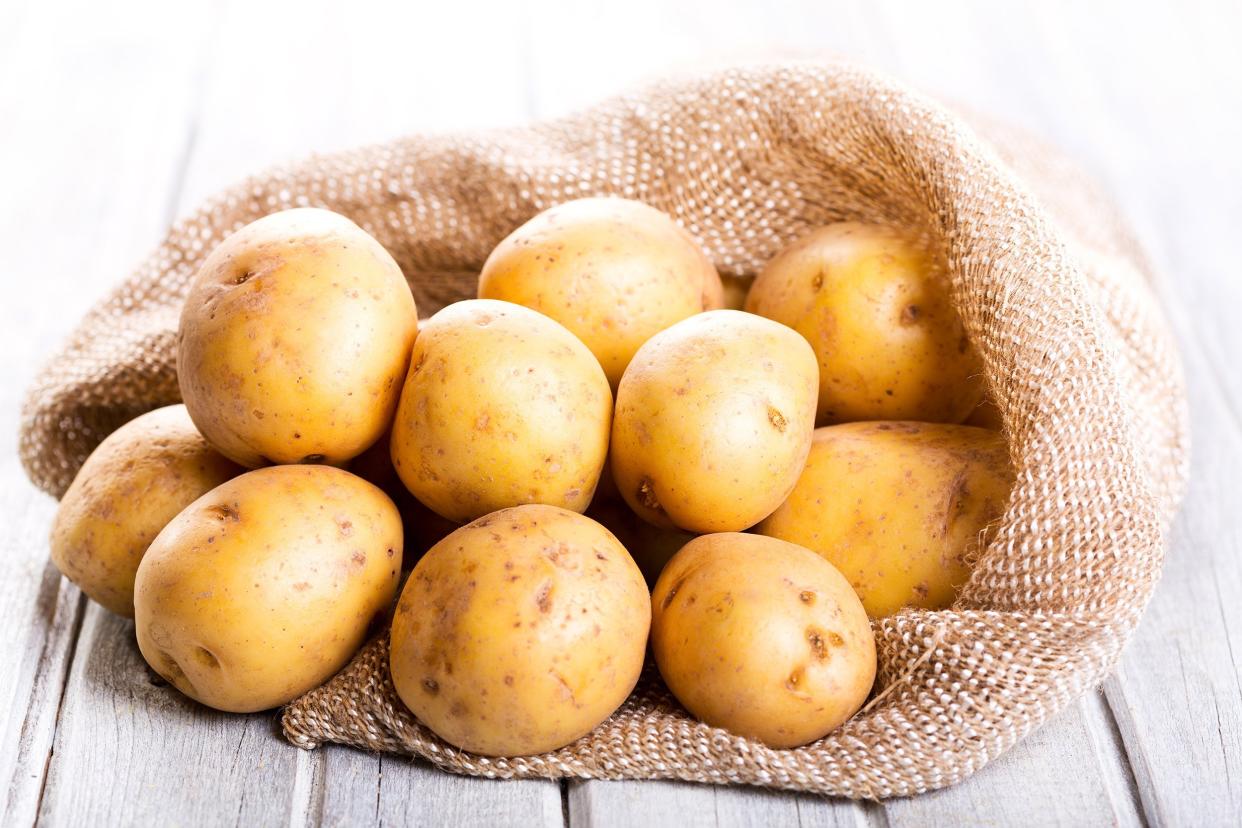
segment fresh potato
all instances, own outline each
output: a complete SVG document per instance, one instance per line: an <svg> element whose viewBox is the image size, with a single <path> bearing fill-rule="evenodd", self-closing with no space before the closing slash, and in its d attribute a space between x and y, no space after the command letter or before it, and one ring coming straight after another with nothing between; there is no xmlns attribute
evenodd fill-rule
<svg viewBox="0 0 1242 828"><path fill-rule="evenodd" d="M259 711L281 705L323 683L346 664L363 641L369 627L387 613L397 590L402 554L402 523L394 505L380 490L352 474L326 465L268 467L239 476L194 501L159 533L139 566L135 588L135 629L140 650L151 667L183 693L213 708L235 712Z"/></svg>
<svg viewBox="0 0 1242 828"><path fill-rule="evenodd" d="M627 698L641 672L650 620L649 597L640 572L619 541L595 521L565 509L543 505L524 505L489 514L454 532L430 550L412 571L397 607L391 634L391 673L398 695L419 720L450 744L475 753L497 756L528 755L557 749L585 735L606 718Z"/></svg>
<svg viewBox="0 0 1242 828"><path fill-rule="evenodd" d="M856 223L838 223L814 231L776 256L757 277L747 297L746 310L784 323L801 333L815 349L820 369L818 424L863 420L919 420L935 422L962 422L982 397L981 366L950 299L944 267L923 244L892 229Z"/></svg>
<svg viewBox="0 0 1242 828"><path fill-rule="evenodd" d="M872 618L890 615L905 607L936 609L948 607L969 576L971 558L986 527L1002 513L1014 478L1003 437L995 432L968 426L903 422L845 424L818 429L803 474L786 502L756 528L758 532L805 546L821 554L848 578Z"/></svg>
<svg viewBox="0 0 1242 828"><path fill-rule="evenodd" d="M182 404L150 411L115 430L88 457L61 501L51 532L50 555L57 568L94 600L115 613L131 618L134 614L134 579L140 560L159 531L186 506L216 486L244 471L210 447L198 432Z"/></svg>
<svg viewBox="0 0 1242 828"><path fill-rule="evenodd" d="M182 396L197 427L221 453L246 466L302 462L341 465L373 444L390 425L418 323L413 297L398 265L381 245L347 218L321 209L294 209L265 216L226 238L203 262L184 305L179 328L178 375Z"/></svg>
<svg viewBox="0 0 1242 828"><path fill-rule="evenodd" d="M545 503L583 512L590 502L607 454L612 402L611 389L597 361L580 341L554 320L520 305L490 300L470 300L449 305L426 322L416 344L393 427L391 451L394 466L407 488L428 507L448 520L463 522L502 508L525 503Z"/></svg>
<svg viewBox="0 0 1242 828"><path fill-rule="evenodd" d="M485 262L480 277L478 296L523 304L554 318L580 338L598 359L614 389L635 352L650 336L695 313L723 306L722 284L716 270L692 237L664 213L640 202L618 198L588 198L562 204L540 213L502 241Z"/></svg>
<svg viewBox="0 0 1242 828"><path fill-rule="evenodd" d="M654 525L700 533L743 530L765 517L783 501L796 482L809 448L814 423L817 380L815 357L809 345L791 329L766 319L739 311L719 310L693 316L656 335L639 350L622 380L618 391L610 457L615 481L624 499L637 514Z"/></svg>
<svg viewBox="0 0 1242 828"><path fill-rule="evenodd" d="M845 578L829 564L806 548L771 538L747 534L723 533L702 536L688 543L667 565L653 592L652 649L662 677L676 698L699 720L778 748L798 747L826 735L858 711L869 694L876 673L876 647L866 613Z"/></svg>
<svg viewBox="0 0 1242 828"><path fill-rule="evenodd" d="M657 527L641 519L619 498L602 498L597 495L585 514L598 522L611 532L627 549L642 573L649 587L654 585L665 565L694 535L680 530Z"/></svg>

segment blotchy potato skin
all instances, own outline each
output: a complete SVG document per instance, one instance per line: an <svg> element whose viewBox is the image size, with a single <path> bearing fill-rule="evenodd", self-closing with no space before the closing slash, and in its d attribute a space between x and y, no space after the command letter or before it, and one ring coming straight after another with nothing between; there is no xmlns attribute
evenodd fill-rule
<svg viewBox="0 0 1242 828"><path fill-rule="evenodd" d="M51 534L50 553L57 568L94 600L116 614L131 618L134 614L134 579L140 560L159 531L186 506L216 486L242 473L243 469L212 449L194 426L183 404L153 410L127 423L103 440L86 460L60 503Z"/></svg>
<svg viewBox="0 0 1242 828"><path fill-rule="evenodd" d="M416 343L393 427L391 447L393 464L408 490L439 515L460 523L503 508L526 503L544 503L584 512L596 487L607 454L613 394L601 368L587 348L565 328L544 315L515 304L490 300L469 300L449 305L426 322Z"/></svg>
<svg viewBox="0 0 1242 828"><path fill-rule="evenodd" d="M466 525L433 547L414 569L402 593L392 625L391 673L398 695L417 718L447 742L470 752L495 756L529 755L557 749L587 734L621 705L636 684L643 663L650 620L650 600L641 574L622 544L597 522L569 510L543 505L525 505L495 512Z"/></svg>
<svg viewBox="0 0 1242 828"><path fill-rule="evenodd" d="M653 592L652 650L665 683L681 703L701 721L782 749L810 743L836 728L859 710L870 692L876 673L876 647L866 613L845 579L831 565L807 549L775 539L749 534L724 533L705 535L688 543L666 566Z"/></svg>
<svg viewBox="0 0 1242 828"><path fill-rule="evenodd" d="M851 582L871 617L884 617L906 607L937 609L949 607L971 573L970 561L987 526L1003 513L1014 477L1003 436L997 432L968 426L905 422L847 423L818 429L803 473L786 502L758 526L755 531L808 547L825 557Z"/></svg>
<svg viewBox="0 0 1242 828"><path fill-rule="evenodd" d="M535 216L498 245L485 262L480 277L478 297L516 302L552 317L578 336L599 360L614 389L635 352L650 336L695 313L724 306L723 288L717 272L695 240L664 213L641 202L619 198L589 198L563 203Z"/></svg>
<svg viewBox="0 0 1242 828"><path fill-rule="evenodd" d="M847 222L819 228L780 253L758 275L747 297L746 310L784 323L802 334L814 347L821 370L817 424L864 420L914 420L957 423L965 419L982 398L981 365L951 301L943 265L920 242L897 231L878 226Z"/></svg>
<svg viewBox="0 0 1242 828"><path fill-rule="evenodd" d="M135 630L140 650L150 666L183 693L210 707L231 712L252 712L282 705L323 683L346 664L364 640L369 627L388 612L397 591L402 556L402 524L395 506L378 488L345 471L321 465L286 465L255 470L229 481L196 500L161 531L139 565L135 591Z"/></svg>
<svg viewBox="0 0 1242 828"><path fill-rule="evenodd" d="M693 316L651 338L634 357L618 389L610 456L615 482L627 504L641 517L656 526L677 527L695 533L738 531L759 522L785 499L798 477L809 449L815 414L817 371L814 354L806 341L784 325L741 311L719 310Z"/></svg>
<svg viewBox="0 0 1242 828"><path fill-rule="evenodd" d="M225 239L203 262L183 308L178 337L178 379L183 398L198 429L222 453L244 466L303 462L342 465L374 443L390 425L418 325L414 299L398 265L381 245L347 218L326 210L303 208L275 213L255 221Z"/></svg>

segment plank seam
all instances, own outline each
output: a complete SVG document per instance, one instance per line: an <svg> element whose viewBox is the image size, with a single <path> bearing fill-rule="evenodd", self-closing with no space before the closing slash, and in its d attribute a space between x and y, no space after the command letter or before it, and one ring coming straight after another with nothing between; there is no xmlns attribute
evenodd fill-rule
<svg viewBox="0 0 1242 828"><path fill-rule="evenodd" d="M87 600L84 593L78 592L75 599L74 616L67 649L69 655L65 659L59 675L60 685L56 710L49 741L48 753L44 759L36 804L34 825L38 826L42 820L44 800L52 759L55 753L56 736L59 730L69 683L69 676L76 658L77 648L84 620ZM50 642L45 642L45 648L41 661L46 654L46 648Z"/></svg>

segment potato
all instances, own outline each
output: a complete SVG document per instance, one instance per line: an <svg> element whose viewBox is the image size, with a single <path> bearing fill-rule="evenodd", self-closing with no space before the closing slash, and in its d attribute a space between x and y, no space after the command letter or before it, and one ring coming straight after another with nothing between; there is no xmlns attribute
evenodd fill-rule
<svg viewBox="0 0 1242 828"><path fill-rule="evenodd" d="M470 300L449 305L426 322L416 344L393 427L392 461L403 483L422 502L443 518L462 523L499 509L526 503L544 503L583 512L590 502L607 454L612 402L611 389L597 361L580 341L554 320L520 305L490 300Z"/></svg>
<svg viewBox="0 0 1242 828"><path fill-rule="evenodd" d="M650 602L640 571L617 539L595 521L565 509L543 505L524 505L489 514L454 532L430 550L412 571L397 607L391 633L391 673L398 695L419 720L450 744L475 753L496 756L528 755L557 749L585 735L606 718L627 698L641 672L650 620Z"/></svg>
<svg viewBox="0 0 1242 828"><path fill-rule="evenodd" d="M386 615L397 590L402 554L402 524L394 504L380 490L352 474L326 465L264 467L233 479L194 501L159 533L139 566L135 588L135 629L140 650L150 666L183 693L215 709L236 712L258 711L284 704L324 682L344 666L364 640L369 627Z"/></svg>
<svg viewBox="0 0 1242 828"><path fill-rule="evenodd" d="M654 525L700 533L743 530L765 517L783 501L796 482L809 449L814 420L817 379L815 357L809 345L792 330L766 319L739 311L717 310L691 317L654 336L638 351L619 386L610 456L615 481L624 499L638 515Z"/></svg>
<svg viewBox="0 0 1242 828"><path fill-rule="evenodd" d="M654 585L664 567L676 552L696 536L680 530L657 527L641 519L619 498L601 498L598 494L585 514L608 529L627 549L642 573L649 587Z"/></svg>
<svg viewBox="0 0 1242 828"><path fill-rule="evenodd" d="M177 367L181 393L194 422L209 442L225 455L247 467L296 462L343 464L375 442L390 424L418 324L413 297L398 265L381 245L345 217L320 209L293 209L263 217L226 238L204 261L192 286L181 315Z"/></svg>
<svg viewBox="0 0 1242 828"><path fill-rule="evenodd" d="M51 533L50 552L56 567L88 596L116 614L128 617L134 616L134 581L139 562L153 539L166 524L195 499L244 470L211 448L194 426L182 404L154 410L132 420L104 439L86 460L60 502Z"/></svg>
<svg viewBox="0 0 1242 828"><path fill-rule="evenodd" d="M667 565L653 592L652 648L658 668L670 690L693 715L707 723L779 748L797 747L824 736L857 712L869 695L876 673L876 647L866 613L845 578L821 558L805 548L771 538L747 534L725 533L702 536L688 543Z"/></svg>
<svg viewBox="0 0 1242 828"><path fill-rule="evenodd" d="M918 420L938 422L962 422L982 397L981 366L952 303L943 264L917 240L885 227L841 222L814 231L775 257L757 277L747 297L746 309L794 328L813 345L819 362L820 380L817 424L861 420Z"/></svg>
<svg viewBox="0 0 1242 828"><path fill-rule="evenodd" d="M1004 511L1013 477L1003 437L996 432L967 426L903 422L845 424L818 429L803 474L785 503L757 527L755 531L808 547L825 557L850 581L872 618L890 615L905 607L938 609L950 606L970 573L970 560L986 527Z"/></svg>
<svg viewBox="0 0 1242 828"><path fill-rule="evenodd" d="M533 308L557 320L580 338L598 359L614 389L635 352L650 336L695 313L723 306L723 288L716 270L692 237L664 213L640 202L618 198L588 198L562 204L540 213L502 241L485 262L480 276L478 297L511 301Z"/></svg>

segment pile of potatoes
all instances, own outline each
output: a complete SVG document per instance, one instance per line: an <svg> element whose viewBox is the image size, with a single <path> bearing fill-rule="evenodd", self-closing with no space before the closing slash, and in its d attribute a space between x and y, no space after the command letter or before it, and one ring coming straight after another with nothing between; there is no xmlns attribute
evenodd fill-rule
<svg viewBox="0 0 1242 828"><path fill-rule="evenodd" d="M1013 482L1005 444L984 403L979 362L950 300L945 269L927 240L898 229L844 222L815 230L776 256L729 310L720 276L693 238L664 213L636 201L599 197L564 203L536 216L500 243L481 268L477 298L452 304L420 323L407 279L389 253L355 223L323 209L294 209L266 216L228 237L205 259L189 292L179 324L177 366L183 404L146 413L114 432L91 454L63 499L52 533L51 556L61 571L107 609L134 618L138 646L152 669L186 695L221 711L257 711L285 704L338 672L368 637L391 627L390 664L395 690L413 714L447 742L480 755L515 756L557 749L592 731L624 702L638 680L648 650L674 697L702 721L783 749L817 740L857 713L871 692L877 666L871 620L909 608L939 609L951 605Z"/></svg>

